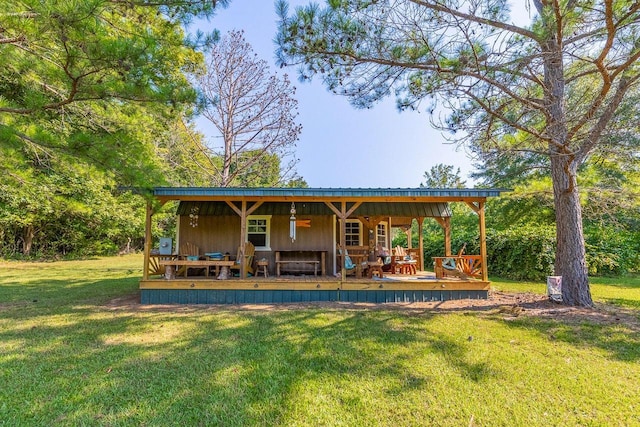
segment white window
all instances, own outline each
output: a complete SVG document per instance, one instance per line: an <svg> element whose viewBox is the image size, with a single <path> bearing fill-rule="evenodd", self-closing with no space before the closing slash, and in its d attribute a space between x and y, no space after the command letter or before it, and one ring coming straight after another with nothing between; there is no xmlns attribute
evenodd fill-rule
<svg viewBox="0 0 640 427"><path fill-rule="evenodd" d="M270 251L270 229L271 215L262 215L260 216L247 216L247 240L254 244L256 250Z"/></svg>
<svg viewBox="0 0 640 427"><path fill-rule="evenodd" d="M388 232L388 226L387 222L379 222L376 228L376 246L389 249Z"/></svg>
<svg viewBox="0 0 640 427"><path fill-rule="evenodd" d="M359 220L346 220L346 227L345 240L346 246L362 246L362 231L363 227Z"/></svg>

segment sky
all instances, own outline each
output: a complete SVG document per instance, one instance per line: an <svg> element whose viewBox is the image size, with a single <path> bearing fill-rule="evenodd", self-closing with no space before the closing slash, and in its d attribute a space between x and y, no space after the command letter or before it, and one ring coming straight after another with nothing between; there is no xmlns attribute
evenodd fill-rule
<svg viewBox="0 0 640 427"><path fill-rule="evenodd" d="M418 187L424 180L424 173L439 163L456 166L469 188L474 186L469 174L473 169L472 161L463 148L449 142L441 132L431 127L428 113L416 111L397 112L394 98L390 97L367 110L357 109L350 105L347 98L329 92L317 77L310 82L300 82L295 67L279 69L275 62L275 45L273 41L277 28L277 16L275 10L275 1L265 0L232 0L228 8L219 10L214 18L197 26L204 30L218 29L222 35L233 29L243 30L246 41L251 44L258 57L270 63L271 73L288 74L295 87L299 114L296 121L303 126L296 149L298 163L296 172L313 188L343 187L348 188L407 188ZM204 118L196 122L199 130L212 140L217 132ZM310 0L289 0L291 14L295 6L308 4ZM528 14L521 5L520 10L512 9L515 16Z"/></svg>

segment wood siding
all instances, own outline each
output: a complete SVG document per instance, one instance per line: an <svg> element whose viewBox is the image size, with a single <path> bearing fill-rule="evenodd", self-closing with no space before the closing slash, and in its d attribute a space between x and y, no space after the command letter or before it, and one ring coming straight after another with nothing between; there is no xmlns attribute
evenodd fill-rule
<svg viewBox="0 0 640 427"><path fill-rule="evenodd" d="M265 258L269 261L269 274L275 275L275 251L327 251L325 266L327 272L333 272L333 260L335 256L334 228L334 216L301 216L296 218L300 220L310 220L311 227L297 227L297 239L293 243L289 236L289 216L273 215L271 219L270 228L270 251L256 249L254 261ZM210 252L230 253L235 258L240 242L240 217L235 216L198 216L198 227L192 227L189 223L189 216L180 216L179 239L176 245L188 242L195 244L200 248L200 255Z"/></svg>

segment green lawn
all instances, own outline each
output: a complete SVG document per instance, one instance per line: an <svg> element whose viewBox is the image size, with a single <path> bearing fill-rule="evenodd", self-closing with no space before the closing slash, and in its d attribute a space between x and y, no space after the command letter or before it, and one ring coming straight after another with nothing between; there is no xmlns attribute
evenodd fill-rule
<svg viewBox="0 0 640 427"><path fill-rule="evenodd" d="M353 426L586 426L640 426L640 333L635 325L583 321L571 322L531 317L507 318L495 310L472 312L306 308L293 310L246 310L236 307L177 306L168 308L107 305L108 301L135 293L141 273L141 255L83 261L44 263L0 263L0 426L94 425ZM640 282L639 278L612 280L593 279L593 297L609 309L640 317ZM545 292L544 284L494 280L495 288L504 291Z"/></svg>

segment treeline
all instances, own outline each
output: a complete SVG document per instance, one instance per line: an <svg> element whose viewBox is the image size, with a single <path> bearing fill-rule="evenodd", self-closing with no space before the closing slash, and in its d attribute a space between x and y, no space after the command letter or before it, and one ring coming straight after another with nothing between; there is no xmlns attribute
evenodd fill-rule
<svg viewBox="0 0 640 427"><path fill-rule="evenodd" d="M46 180L41 176L41 186L1 186L0 207L0 256L4 258L38 259L71 258L114 254L142 249L144 242L145 199L139 195L120 191L100 172L88 169L82 173L76 165L73 176L49 173ZM491 274L513 279L540 280L553 272L555 249L555 226L553 222L553 213L539 196L522 196L517 189L513 193L487 203L487 235L488 263ZM620 207L606 215L590 216L585 225L585 235L589 273L593 275L620 275L640 272L640 213L635 209L626 211ZM477 216L463 204L452 205L452 249L455 254L465 243L467 254L479 253L478 222ZM435 221L426 220L423 227L425 258L444 255L443 230ZM155 234L171 233L175 224L175 206L168 205L156 215ZM414 223L412 247L418 247L418 229ZM405 234L399 234L393 244L406 244ZM585 197L585 204L596 202ZM178 182L174 185L190 185Z"/></svg>

